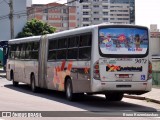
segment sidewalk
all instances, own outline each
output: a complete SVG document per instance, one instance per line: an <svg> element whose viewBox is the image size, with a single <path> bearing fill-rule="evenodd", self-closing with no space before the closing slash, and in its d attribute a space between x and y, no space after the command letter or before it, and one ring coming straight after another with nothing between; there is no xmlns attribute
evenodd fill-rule
<svg viewBox="0 0 160 120"><path fill-rule="evenodd" d="M129 95L125 94L124 97L129 98L143 100L145 100L149 102L152 102L160 104L160 88L155 88L153 87L151 91L147 93L140 95Z"/></svg>
<svg viewBox="0 0 160 120"><path fill-rule="evenodd" d="M1 67L0 69L0 77L5 78L6 78L6 73Z"/></svg>

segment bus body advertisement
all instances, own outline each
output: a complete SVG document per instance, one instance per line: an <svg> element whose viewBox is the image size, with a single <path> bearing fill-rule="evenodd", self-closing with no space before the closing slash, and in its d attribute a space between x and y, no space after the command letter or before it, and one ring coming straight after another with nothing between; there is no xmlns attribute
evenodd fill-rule
<svg viewBox="0 0 160 120"><path fill-rule="evenodd" d="M36 91L37 87L66 92L66 96L68 100L73 100L78 98L85 93L98 94L98 93L105 94L106 100L111 101L120 101L123 97L123 93L132 94L142 94L150 91L152 84L152 68L149 55L149 37L148 28L142 26L130 25L111 25L101 24L85 27L80 28L42 36L37 36L10 40L9 43L10 48L9 51L9 58L7 62L7 79L13 81L13 85L18 85L18 82L23 82L31 85L32 91Z"/></svg>

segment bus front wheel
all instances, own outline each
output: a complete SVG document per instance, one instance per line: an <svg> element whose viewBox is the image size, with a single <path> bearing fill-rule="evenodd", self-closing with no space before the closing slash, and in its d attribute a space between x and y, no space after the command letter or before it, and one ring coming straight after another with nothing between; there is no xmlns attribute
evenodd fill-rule
<svg viewBox="0 0 160 120"><path fill-rule="evenodd" d="M121 101L123 97L124 94L122 93L107 93L105 94L106 100L107 101Z"/></svg>
<svg viewBox="0 0 160 120"><path fill-rule="evenodd" d="M18 86L18 81L17 83L14 79L14 74L15 73L11 72L11 80L13 84L13 86Z"/></svg>
<svg viewBox="0 0 160 120"><path fill-rule="evenodd" d="M35 83L35 77L33 73L31 76L31 88L32 92L37 92L37 89Z"/></svg>

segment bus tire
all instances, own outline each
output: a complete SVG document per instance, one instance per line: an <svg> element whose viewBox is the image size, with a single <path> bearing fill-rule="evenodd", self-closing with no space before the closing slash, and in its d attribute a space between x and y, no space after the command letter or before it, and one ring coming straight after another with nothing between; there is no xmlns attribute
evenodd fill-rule
<svg viewBox="0 0 160 120"><path fill-rule="evenodd" d="M18 86L19 83L18 82L14 80L14 74L12 70L11 75L11 79L13 86L16 86L14 87Z"/></svg>
<svg viewBox="0 0 160 120"><path fill-rule="evenodd" d="M72 82L70 78L66 81L65 88L66 98L70 101L74 101L75 99L75 93L73 93L73 91Z"/></svg>
<svg viewBox="0 0 160 120"><path fill-rule="evenodd" d="M35 77L33 73L31 76L31 91L33 92L37 92L37 88L35 84Z"/></svg>
<svg viewBox="0 0 160 120"><path fill-rule="evenodd" d="M123 97L124 94L122 93L107 93L105 94L106 100L107 101L121 101Z"/></svg>

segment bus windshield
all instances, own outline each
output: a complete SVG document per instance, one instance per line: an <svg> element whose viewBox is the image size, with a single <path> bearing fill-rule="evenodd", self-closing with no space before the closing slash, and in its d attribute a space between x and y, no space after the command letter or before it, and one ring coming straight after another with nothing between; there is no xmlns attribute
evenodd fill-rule
<svg viewBox="0 0 160 120"><path fill-rule="evenodd" d="M149 47L148 30L145 28L141 28L135 27L137 28L127 27L128 28L123 27L115 28L116 27L110 28L104 28L104 27L99 29L99 45L101 54L106 55L135 55L140 54L138 55L143 55L147 53L148 45Z"/></svg>

